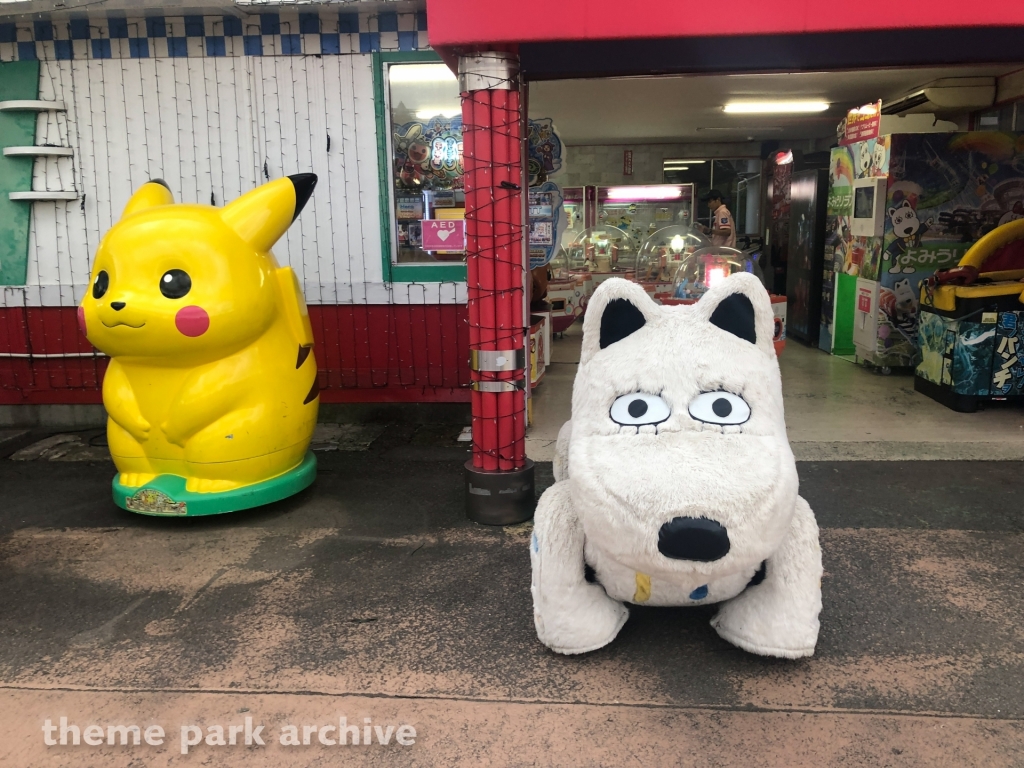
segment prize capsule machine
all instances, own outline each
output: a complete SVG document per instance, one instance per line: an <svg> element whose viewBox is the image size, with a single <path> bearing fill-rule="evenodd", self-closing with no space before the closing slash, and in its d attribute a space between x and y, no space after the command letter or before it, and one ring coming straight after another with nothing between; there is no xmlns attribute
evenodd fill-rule
<svg viewBox="0 0 1024 768"><path fill-rule="evenodd" d="M676 271L671 295L659 297L662 304L671 306L694 304L709 290L732 274L738 272L747 272L755 275L764 285L765 279L759 263L760 250L754 249L745 251L723 246L710 245L696 250L683 259ZM775 316L773 343L777 354L781 354L785 346L785 317L786 297L770 295Z"/></svg>
<svg viewBox="0 0 1024 768"><path fill-rule="evenodd" d="M579 233L566 250L570 269L578 268L582 264L589 273L595 288L602 282L611 277L620 277L633 280L637 248L634 239L626 232L616 227L600 225L586 229Z"/></svg>
<svg viewBox="0 0 1024 768"><path fill-rule="evenodd" d="M584 314L589 297L593 290L593 277L586 269L585 261L581 261L575 270L571 268L567 250L560 247L549 264L549 280L546 300L551 307L552 333L562 333Z"/></svg>
<svg viewBox="0 0 1024 768"><path fill-rule="evenodd" d="M685 224L661 228L644 240L637 254L634 279L642 285L647 293L658 301L662 296L671 298L674 290L674 281L676 272L684 260L693 252L712 246L711 241L707 237Z"/></svg>

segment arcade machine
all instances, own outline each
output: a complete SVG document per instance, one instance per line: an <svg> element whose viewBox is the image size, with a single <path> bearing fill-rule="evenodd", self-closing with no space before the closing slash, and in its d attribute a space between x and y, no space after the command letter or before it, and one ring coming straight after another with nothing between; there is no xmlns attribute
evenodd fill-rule
<svg viewBox="0 0 1024 768"><path fill-rule="evenodd" d="M695 251L712 245L709 239L689 226L680 225L661 228L645 239L638 252L637 257L634 279L641 284L652 298L660 294L671 294L673 288L676 271L686 257Z"/></svg>
<svg viewBox="0 0 1024 768"><path fill-rule="evenodd" d="M973 412L986 401L1024 401L1024 346L1020 343L1024 335L1024 221L1023 217L1008 221L980 239L963 257L956 268L941 270L923 282L920 293L919 335L922 359L915 372L915 389L956 411Z"/></svg>
<svg viewBox="0 0 1024 768"><path fill-rule="evenodd" d="M676 271L671 294L660 294L655 297L666 306L687 305L696 303L708 290L731 274L742 271L754 274L764 285L765 277L759 264L760 250L755 248L745 251L727 247L711 245L694 251L682 261ZM777 355L785 348L786 331L786 297L770 294L775 320L773 342Z"/></svg>
<svg viewBox="0 0 1024 768"><path fill-rule="evenodd" d="M636 249L635 241L628 233L616 227L601 225L583 230L574 240L566 250L570 265L584 262L593 279L595 289L602 281L614 276L632 279L635 267Z"/></svg>
<svg viewBox="0 0 1024 768"><path fill-rule="evenodd" d="M969 249L999 227L1024 216L1024 133L977 131L956 133L890 134L834 150L833 190L839 186L838 177L849 175L852 180L843 182L852 245L863 244L862 252L850 247L845 271L856 276L854 301L848 310L853 326L852 335L858 358L885 373L896 367L916 367L923 360L919 326L921 286L940 271L963 264ZM925 381L941 385L940 369L931 369ZM978 289L978 284L953 287ZM839 172L845 166L851 167L849 174ZM986 264L983 271L998 271ZM929 309L930 314L952 319ZM976 396L991 399L980 390Z"/></svg>
<svg viewBox="0 0 1024 768"><path fill-rule="evenodd" d="M660 184L656 185L633 185L597 187L593 193L590 188L585 188L585 194L590 193L594 197L595 221L589 226L600 225L616 227L627 233L639 244L659 229L674 225L691 227L694 220L695 188L693 184Z"/></svg>
<svg viewBox="0 0 1024 768"><path fill-rule="evenodd" d="M588 300L593 290L593 277L587 269L585 260L578 260L573 270L567 251L563 248L559 248L549 265L549 276L547 295L547 301L551 308L552 333L557 334L562 333L584 314Z"/></svg>

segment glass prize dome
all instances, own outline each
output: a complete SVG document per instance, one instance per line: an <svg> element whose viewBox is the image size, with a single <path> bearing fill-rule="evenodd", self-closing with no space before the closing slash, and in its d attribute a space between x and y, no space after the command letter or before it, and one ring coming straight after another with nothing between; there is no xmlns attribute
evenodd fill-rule
<svg viewBox="0 0 1024 768"><path fill-rule="evenodd" d="M763 283L763 275L758 262L759 253L742 252L736 249L723 246L707 246L694 251L684 259L676 272L672 296L677 299L698 299L713 286L735 272L748 272L754 274Z"/></svg>
<svg viewBox="0 0 1024 768"><path fill-rule="evenodd" d="M704 235L685 225L675 225L659 229L645 239L637 254L635 279L641 282L658 282L671 283L679 266L689 255L698 250L711 247L711 241Z"/></svg>
<svg viewBox="0 0 1024 768"><path fill-rule="evenodd" d="M595 226L580 232L567 249L569 265L573 271L588 269L593 272L604 273L631 271L635 265L636 251L635 241L629 234L615 227L607 226Z"/></svg>
<svg viewBox="0 0 1024 768"><path fill-rule="evenodd" d="M550 274L552 279L557 280L568 279L572 272L579 272L585 270L585 266L580 266L574 269L570 269L569 257L565 248L559 247L549 263Z"/></svg>

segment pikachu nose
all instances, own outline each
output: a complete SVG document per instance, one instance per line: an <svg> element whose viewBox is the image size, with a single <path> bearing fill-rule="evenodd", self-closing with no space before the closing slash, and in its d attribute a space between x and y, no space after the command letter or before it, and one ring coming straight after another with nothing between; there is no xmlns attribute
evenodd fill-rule
<svg viewBox="0 0 1024 768"><path fill-rule="evenodd" d="M119 302L111 302L110 306L116 311L119 311L125 307L127 303L118 301Z"/></svg>

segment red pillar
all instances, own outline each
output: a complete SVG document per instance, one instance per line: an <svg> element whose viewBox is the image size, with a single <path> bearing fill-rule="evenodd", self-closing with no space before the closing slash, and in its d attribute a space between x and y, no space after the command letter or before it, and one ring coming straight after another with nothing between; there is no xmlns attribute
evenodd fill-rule
<svg viewBox="0 0 1024 768"><path fill-rule="evenodd" d="M463 103L463 150L466 203L468 303L472 375L473 459L466 464L468 509L471 519L492 524L509 524L530 518L534 504L533 464L525 455L526 397L529 384L525 301L526 261L523 188L522 112L517 56L503 52L482 52L460 57L459 74Z"/></svg>

